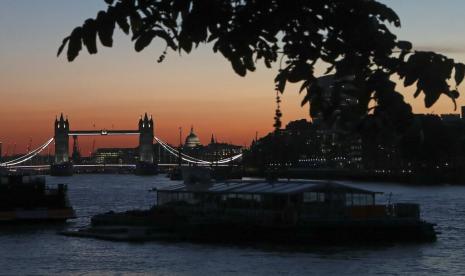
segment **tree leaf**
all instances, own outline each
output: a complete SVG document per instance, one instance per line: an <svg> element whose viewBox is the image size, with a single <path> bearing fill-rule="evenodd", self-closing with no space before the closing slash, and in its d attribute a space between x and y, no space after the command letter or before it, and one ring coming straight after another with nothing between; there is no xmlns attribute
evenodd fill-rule
<svg viewBox="0 0 465 276"><path fill-rule="evenodd" d="M243 57L244 63L246 67L249 71L255 71L256 68L251 55L246 55Z"/></svg>
<svg viewBox="0 0 465 276"><path fill-rule="evenodd" d="M374 1L370 1L363 4L368 8L372 10L374 14L378 15L381 20L386 20L391 23L393 23L396 27L400 27L400 20L397 14L392 9L388 7L384 4Z"/></svg>
<svg viewBox="0 0 465 276"><path fill-rule="evenodd" d="M245 65L241 62L239 58L238 58L235 57L230 59L231 64L234 70L238 75L242 76L242 77L246 75L246 69Z"/></svg>
<svg viewBox="0 0 465 276"><path fill-rule="evenodd" d="M281 93L283 93L285 89L287 76L287 71L283 70L280 70L280 71L276 77L275 78L276 89Z"/></svg>
<svg viewBox="0 0 465 276"><path fill-rule="evenodd" d="M188 39L183 36L181 36L179 40L179 45L181 50L182 48L186 53L190 53L192 49L193 44L191 40Z"/></svg>
<svg viewBox="0 0 465 276"><path fill-rule="evenodd" d="M333 65L329 66L325 72L324 74L326 75L330 73L335 67L334 63Z"/></svg>
<svg viewBox="0 0 465 276"><path fill-rule="evenodd" d="M295 66L291 67L290 68L288 75L288 80L293 83L301 81L306 79L310 77L312 72L313 71L311 66L306 63L300 62L295 64Z"/></svg>
<svg viewBox="0 0 465 276"><path fill-rule="evenodd" d="M115 24L115 20L109 14L102 11L100 12L99 12L96 19L97 25L98 35L100 40L102 44L103 45L107 47L112 47L113 41L113 35Z"/></svg>
<svg viewBox="0 0 465 276"><path fill-rule="evenodd" d="M82 48L82 28L80 27L76 27L72 32L70 36L67 54L67 57L68 61L73 61L78 55Z"/></svg>
<svg viewBox="0 0 465 276"><path fill-rule="evenodd" d="M174 40L167 32L159 30L154 30L156 31L153 31L155 35L164 39L168 46L172 48L173 50L177 50L177 46L174 41Z"/></svg>
<svg viewBox="0 0 465 276"><path fill-rule="evenodd" d="M82 33L82 38L83 42L87 49L89 53L89 54L93 54L97 53L97 47L96 43L97 31L95 20L91 19L87 19L89 20L86 20L83 26Z"/></svg>
<svg viewBox="0 0 465 276"><path fill-rule="evenodd" d="M76 27L71 33L69 40L67 56L68 56L68 61L73 61L79 54L82 48L82 28L80 27Z"/></svg>
<svg viewBox="0 0 465 276"><path fill-rule="evenodd" d="M457 105L456 100L455 98L451 98L452 101L454 105L454 111L458 110L457 109Z"/></svg>
<svg viewBox="0 0 465 276"><path fill-rule="evenodd" d="M454 76L457 87L463 81L465 73L465 64L461 63L456 63L455 66L455 76Z"/></svg>
<svg viewBox="0 0 465 276"><path fill-rule="evenodd" d="M309 80L305 80L302 84L299 90L299 94L303 92L302 91L305 89L308 89L310 81Z"/></svg>
<svg viewBox="0 0 465 276"><path fill-rule="evenodd" d="M404 80L404 86L407 87L413 84L418 78L417 76L412 73L407 73Z"/></svg>
<svg viewBox="0 0 465 276"><path fill-rule="evenodd" d="M449 90L448 96L454 99L457 99L460 95L460 93L456 90L451 90L450 92Z"/></svg>
<svg viewBox="0 0 465 276"><path fill-rule="evenodd" d="M426 89L424 90L425 94L425 98L424 99L425 103L425 107L430 108L439 98L441 94L439 91L432 89Z"/></svg>
<svg viewBox="0 0 465 276"><path fill-rule="evenodd" d="M264 61L265 65L267 68L271 68L272 67L271 63L269 59L265 58Z"/></svg>
<svg viewBox="0 0 465 276"><path fill-rule="evenodd" d="M310 96L308 92L304 97L301 103L301 106L303 106L308 102L310 102Z"/></svg>
<svg viewBox="0 0 465 276"><path fill-rule="evenodd" d="M57 57L61 54L64 48L67 44L69 42L70 36L69 36L65 38L64 38L61 45L60 46L57 52Z"/></svg>
<svg viewBox="0 0 465 276"><path fill-rule="evenodd" d="M129 18L130 18L130 23L132 32L134 36L138 34L142 26L142 20L140 14L136 11L132 13L131 14Z"/></svg>
<svg viewBox="0 0 465 276"><path fill-rule="evenodd" d="M412 48L412 43L408 41L404 41L400 40L397 43L397 47L402 50L405 51L410 51Z"/></svg>
<svg viewBox="0 0 465 276"><path fill-rule="evenodd" d="M128 21L127 17L125 16L121 16L116 18L116 21L118 25L125 34L129 34L130 27Z"/></svg>
<svg viewBox="0 0 465 276"><path fill-rule="evenodd" d="M142 51L145 47L149 45L155 36L155 32L153 31L149 31L141 34L138 38L135 43L135 50L138 52Z"/></svg>

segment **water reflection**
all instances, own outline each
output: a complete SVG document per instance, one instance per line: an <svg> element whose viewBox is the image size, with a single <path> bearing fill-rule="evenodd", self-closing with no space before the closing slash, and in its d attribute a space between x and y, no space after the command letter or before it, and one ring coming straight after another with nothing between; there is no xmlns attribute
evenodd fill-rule
<svg viewBox="0 0 465 276"><path fill-rule="evenodd" d="M379 199L387 201L389 192L392 192L392 201L401 202L417 202L422 205L424 219L438 224L438 228L442 233L436 243L428 244L341 246L320 246L289 249L281 246L257 245L251 246L209 245L159 242L139 243L112 242L59 236L55 233L67 227L80 227L88 224L91 216L98 213L110 211L122 211L135 208L148 208L154 203L155 194L148 192L151 188L169 184L169 180L162 176L140 177L129 175L77 175L70 178L48 178L48 183L68 183L70 199L76 210L79 218L65 225L2 227L0 231L0 265L3 269L0 274L107 274L214 275L222 274L259 275L297 275L308 274L363 275L378 274L400 275L409 274L461 274L464 270L465 248L465 187L446 186L442 187L409 187L395 184L345 183L357 187L386 193Z"/></svg>

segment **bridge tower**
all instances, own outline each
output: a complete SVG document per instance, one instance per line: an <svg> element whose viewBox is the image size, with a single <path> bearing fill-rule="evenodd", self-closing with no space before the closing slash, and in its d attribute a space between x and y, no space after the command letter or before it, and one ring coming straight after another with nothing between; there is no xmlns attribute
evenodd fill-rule
<svg viewBox="0 0 465 276"><path fill-rule="evenodd" d="M68 118L64 119L63 114L61 114L59 120L56 118L54 126L55 132L54 138L55 140L55 157L54 162L51 167L51 174L59 176L71 175L73 170L72 165L69 161L69 125Z"/></svg>
<svg viewBox="0 0 465 276"><path fill-rule="evenodd" d="M69 123L67 117L65 121L61 113L59 121L57 118L55 121L55 137L54 135L55 143L55 164L60 164L64 163L69 162L69 135L68 137L69 129Z"/></svg>
<svg viewBox="0 0 465 276"><path fill-rule="evenodd" d="M148 118L147 114L146 112L144 118L141 117L139 121L139 130L140 134L139 139L139 161L149 163L153 163L153 152L154 152L153 148L154 132L153 121L152 117Z"/></svg>
<svg viewBox="0 0 465 276"><path fill-rule="evenodd" d="M148 117L147 113L145 113L144 117L139 119L139 161L136 167L136 174L155 174L157 171L157 167L154 163L154 148L153 144L154 138L154 125L153 121L152 116Z"/></svg>
<svg viewBox="0 0 465 276"><path fill-rule="evenodd" d="M78 141L78 137L77 135L73 135L73 148L71 157L73 164L80 164L81 162L81 155Z"/></svg>

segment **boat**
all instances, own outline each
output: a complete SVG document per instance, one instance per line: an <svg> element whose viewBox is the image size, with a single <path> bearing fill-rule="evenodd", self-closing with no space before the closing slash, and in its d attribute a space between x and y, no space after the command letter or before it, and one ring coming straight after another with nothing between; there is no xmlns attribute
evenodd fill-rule
<svg viewBox="0 0 465 276"><path fill-rule="evenodd" d="M167 175L170 179L171 180L175 181L178 180L182 180L182 171L180 166L177 166L170 169Z"/></svg>
<svg viewBox="0 0 465 276"><path fill-rule="evenodd" d="M64 233L69 236L90 237L114 240L183 240L207 242L268 242L290 244L349 242L361 243L366 242L431 242L437 240L437 234L432 223L427 222L420 218L420 205L411 203L376 204L375 198L379 193L333 182L317 181L286 181L282 182L230 181L221 183L213 183L201 190L185 184L178 184L157 189L157 203L151 210L138 210L119 213L110 212L92 217L90 227Z"/></svg>
<svg viewBox="0 0 465 276"><path fill-rule="evenodd" d="M158 174L158 165L153 163L140 161L136 163L135 175L154 175Z"/></svg>
<svg viewBox="0 0 465 276"><path fill-rule="evenodd" d="M74 209L70 205L67 195L67 186L64 184L59 184L55 187L46 186L45 176L12 173L8 173L0 176L0 223L4 224L15 223L46 222L62 222L76 217Z"/></svg>
<svg viewBox="0 0 465 276"><path fill-rule="evenodd" d="M50 175L55 176L72 176L74 172L73 164L70 162L63 162L65 163L53 164L50 167Z"/></svg>
<svg viewBox="0 0 465 276"><path fill-rule="evenodd" d="M187 185L197 185L210 184L211 182L212 170L210 167L200 166L185 166L181 168L183 181Z"/></svg>
<svg viewBox="0 0 465 276"><path fill-rule="evenodd" d="M182 180L186 183L199 183L197 182L209 183L214 180L215 181L224 181L228 179L240 179L242 176L242 171L237 168L233 167L222 167L214 166L210 167L202 166L185 166L187 167L176 166L169 171L167 175L171 180Z"/></svg>

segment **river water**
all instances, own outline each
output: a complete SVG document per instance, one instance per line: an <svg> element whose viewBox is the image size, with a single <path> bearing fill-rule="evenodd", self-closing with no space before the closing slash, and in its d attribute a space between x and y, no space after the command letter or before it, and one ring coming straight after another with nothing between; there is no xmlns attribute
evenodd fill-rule
<svg viewBox="0 0 465 276"><path fill-rule="evenodd" d="M442 233L436 243L416 244L399 244L368 246L326 246L293 251L289 249L256 247L157 242L137 243L115 242L61 236L56 234L60 230L85 226L92 215L108 211L122 211L135 208L149 208L154 202L155 194L147 191L151 188L172 183L163 176L141 177L130 175L79 175L63 178L47 177L48 184L67 182L70 200L77 212L79 218L64 225L52 226L0 226L0 275L219 275L390 275L465 275L465 186L412 187L393 184L381 184L345 182L350 185L386 193L377 197L381 203L387 201L390 193L393 202L416 202L421 204L423 217L427 220L438 224L437 229Z"/></svg>

